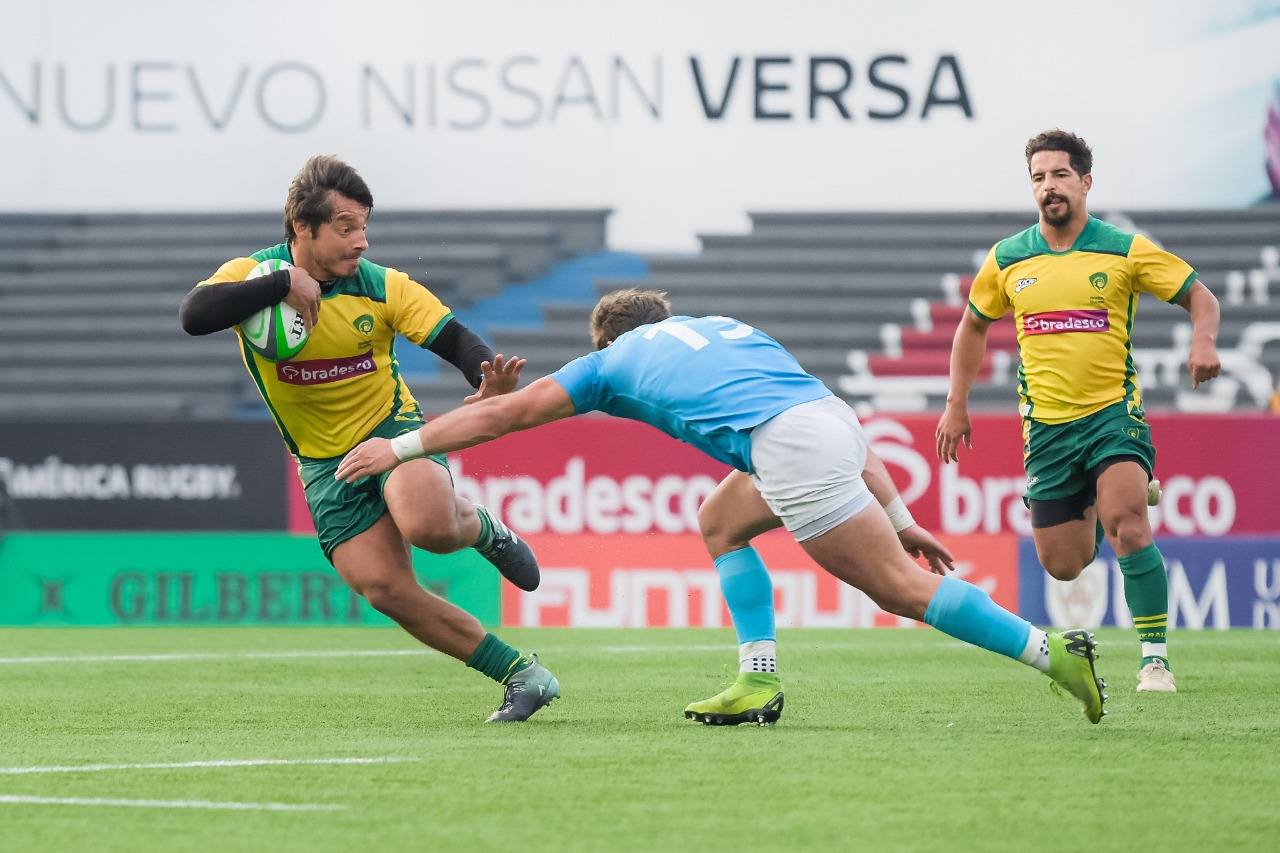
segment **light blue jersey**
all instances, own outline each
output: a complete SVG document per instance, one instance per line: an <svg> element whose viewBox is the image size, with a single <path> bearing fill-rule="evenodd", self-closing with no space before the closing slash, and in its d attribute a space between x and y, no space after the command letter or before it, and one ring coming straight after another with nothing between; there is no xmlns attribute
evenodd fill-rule
<svg viewBox="0 0 1280 853"><path fill-rule="evenodd" d="M731 318L679 316L624 333L608 347L572 361L551 376L569 393L578 414L596 411L647 423L742 471L751 473L750 430L780 413L802 403L833 395L821 381L807 373L781 345L759 330Z"/></svg>

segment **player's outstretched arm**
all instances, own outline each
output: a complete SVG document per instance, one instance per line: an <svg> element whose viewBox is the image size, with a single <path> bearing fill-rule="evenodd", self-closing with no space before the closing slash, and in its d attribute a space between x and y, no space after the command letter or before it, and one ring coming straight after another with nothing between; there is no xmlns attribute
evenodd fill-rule
<svg viewBox="0 0 1280 853"><path fill-rule="evenodd" d="M438 417L417 430L390 440L379 438L368 439L349 452L340 463L335 473L335 479L353 482L357 479L390 470L402 461L464 449L509 434L577 414L572 399L560 384L550 377L545 377L519 391L458 408Z"/></svg>
<svg viewBox="0 0 1280 853"><path fill-rule="evenodd" d="M1197 280L1178 302L1191 314L1192 332L1188 361L1188 369L1193 382L1193 388L1220 375L1221 365L1216 348L1216 342L1220 321L1220 307L1217 299L1203 283Z"/></svg>
<svg viewBox="0 0 1280 853"><path fill-rule="evenodd" d="M970 389L981 367L986 351L987 333L992 321L979 317L971 311L966 311L957 327L950 358L950 386L945 409L936 429L936 454L944 463L957 460L960 443L972 450L971 433L972 429L968 411L968 400Z"/></svg>

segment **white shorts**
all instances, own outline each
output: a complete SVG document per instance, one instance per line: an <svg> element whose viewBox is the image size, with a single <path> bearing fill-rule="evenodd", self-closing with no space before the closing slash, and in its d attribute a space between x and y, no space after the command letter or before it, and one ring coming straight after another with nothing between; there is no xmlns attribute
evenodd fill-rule
<svg viewBox="0 0 1280 853"><path fill-rule="evenodd" d="M798 541L807 541L827 532L865 509L874 498L862 478L867 456L867 440L855 413L842 399L830 396L796 406L755 427L751 434L752 478L767 504Z"/></svg>

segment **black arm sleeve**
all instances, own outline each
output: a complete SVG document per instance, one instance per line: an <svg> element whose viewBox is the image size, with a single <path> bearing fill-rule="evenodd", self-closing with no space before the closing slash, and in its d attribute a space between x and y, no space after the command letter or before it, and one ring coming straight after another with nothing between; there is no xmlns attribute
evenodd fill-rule
<svg viewBox="0 0 1280 853"><path fill-rule="evenodd" d="M183 330L192 336L204 335L230 328L263 308L277 304L287 296L290 288L289 269L281 269L266 275L240 282L229 282L195 287L185 296L178 315Z"/></svg>
<svg viewBox="0 0 1280 853"><path fill-rule="evenodd" d="M483 378L480 365L483 361L493 361L494 352L479 336L461 323L455 318L451 318L426 348L455 366L461 371L473 388L479 388Z"/></svg>

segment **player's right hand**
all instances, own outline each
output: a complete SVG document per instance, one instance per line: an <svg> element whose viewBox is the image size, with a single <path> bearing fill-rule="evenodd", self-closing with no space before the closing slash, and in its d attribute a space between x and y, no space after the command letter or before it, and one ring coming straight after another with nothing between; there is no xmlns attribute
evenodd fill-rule
<svg viewBox="0 0 1280 853"><path fill-rule="evenodd" d="M374 437L366 440L347 453L341 461L335 472L335 480L353 483L364 476L375 475L392 469L398 465L400 461L389 439Z"/></svg>
<svg viewBox="0 0 1280 853"><path fill-rule="evenodd" d="M950 551L943 545L925 528L915 524L898 532L899 539L904 548L912 557L925 559L931 572L944 577L947 572L954 570L954 558Z"/></svg>
<svg viewBox="0 0 1280 853"><path fill-rule="evenodd" d="M971 432L972 428L967 409L961 409L948 404L937 426L935 435L937 457L944 463L958 461L958 450L961 442L972 451Z"/></svg>
<svg viewBox="0 0 1280 853"><path fill-rule="evenodd" d="M294 266L289 269L290 289L283 301L298 311L303 318L306 329L309 333L318 321L318 314L321 303L321 286L304 268Z"/></svg>

